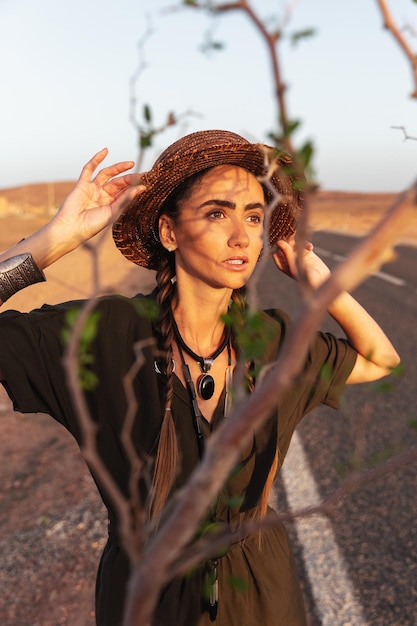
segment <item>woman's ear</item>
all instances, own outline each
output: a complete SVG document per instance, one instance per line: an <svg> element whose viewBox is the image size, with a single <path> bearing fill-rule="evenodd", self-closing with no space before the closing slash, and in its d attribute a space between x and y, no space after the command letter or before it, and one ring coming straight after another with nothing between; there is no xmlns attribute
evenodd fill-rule
<svg viewBox="0 0 417 626"><path fill-rule="evenodd" d="M159 237L162 245L170 252L174 251L177 247L173 220L167 214L162 214L159 218Z"/></svg>

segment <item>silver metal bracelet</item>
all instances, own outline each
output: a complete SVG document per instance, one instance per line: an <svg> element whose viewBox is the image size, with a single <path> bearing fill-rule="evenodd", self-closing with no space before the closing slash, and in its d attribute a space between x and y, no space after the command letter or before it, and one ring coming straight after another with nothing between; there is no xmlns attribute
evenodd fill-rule
<svg viewBox="0 0 417 626"><path fill-rule="evenodd" d="M4 303L9 298L20 290L32 284L38 283L46 280L44 273L39 269L30 253L24 253L12 257L4 261L0 262L0 300Z"/></svg>

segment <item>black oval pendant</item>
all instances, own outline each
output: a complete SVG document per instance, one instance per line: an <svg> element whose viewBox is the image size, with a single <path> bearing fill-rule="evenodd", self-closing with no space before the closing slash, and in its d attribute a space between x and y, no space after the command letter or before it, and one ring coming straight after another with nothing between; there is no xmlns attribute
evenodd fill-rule
<svg viewBox="0 0 417 626"><path fill-rule="evenodd" d="M198 388L198 393L202 399L207 400L211 398L214 394L215 382L212 376L208 374L204 374L199 377L197 382Z"/></svg>

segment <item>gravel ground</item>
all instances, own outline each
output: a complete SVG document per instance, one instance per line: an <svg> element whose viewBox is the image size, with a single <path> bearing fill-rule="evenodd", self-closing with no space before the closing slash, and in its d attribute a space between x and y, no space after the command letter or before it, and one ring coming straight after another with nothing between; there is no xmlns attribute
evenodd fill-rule
<svg viewBox="0 0 417 626"><path fill-rule="evenodd" d="M4 401L1 416L2 452L0 466L2 485L0 504L0 549L2 564L0 570L0 623L5 626L94 626L94 581L99 558L105 542L106 530L105 513L94 484L75 444L65 430L43 415L23 416L12 414Z"/></svg>

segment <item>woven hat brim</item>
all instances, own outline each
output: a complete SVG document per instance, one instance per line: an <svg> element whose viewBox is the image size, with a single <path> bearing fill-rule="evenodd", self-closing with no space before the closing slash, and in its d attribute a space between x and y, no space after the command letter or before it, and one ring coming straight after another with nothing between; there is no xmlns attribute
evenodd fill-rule
<svg viewBox="0 0 417 626"><path fill-rule="evenodd" d="M301 208L300 193L291 170L292 159L287 155L282 154L278 156L272 166L268 164L265 154L266 147L261 144L251 144L240 138L242 143L220 141L201 148L195 147L187 151L173 153L173 157L169 156L169 149L157 160L153 168L143 175L142 183L146 186L146 190L133 201L113 226L113 236L116 246L127 259L140 266L155 270L159 268L161 261L167 254L158 237L158 220L161 208L169 196L179 184L194 174L219 165L235 165L246 169L258 177L266 176L270 166L274 174L268 178L267 200L274 202L274 191L280 195L280 200L274 207L270 218L268 238L271 244L279 239L288 239L295 231Z"/></svg>

